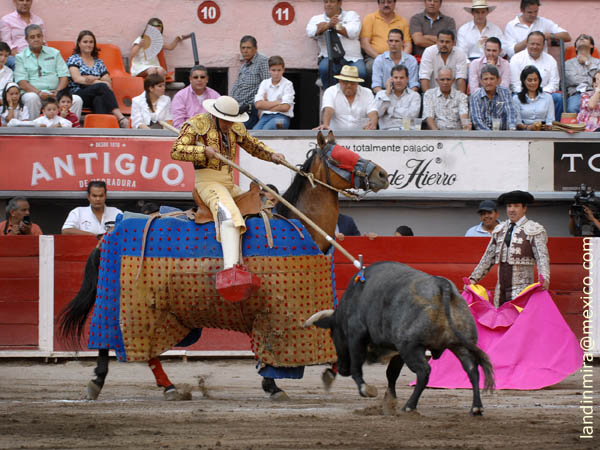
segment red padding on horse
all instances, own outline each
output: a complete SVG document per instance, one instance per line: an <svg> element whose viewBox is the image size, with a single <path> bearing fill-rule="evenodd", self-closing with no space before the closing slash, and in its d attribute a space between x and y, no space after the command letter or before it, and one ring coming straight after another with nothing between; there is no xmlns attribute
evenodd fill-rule
<svg viewBox="0 0 600 450"><path fill-rule="evenodd" d="M339 163L339 168L352 172L360 158L359 155L340 145L335 145L332 150L331 157Z"/></svg>
<svg viewBox="0 0 600 450"><path fill-rule="evenodd" d="M148 361L148 364L154 375L158 386L165 388L172 386L172 384L168 377L164 371L161 363L158 358L153 358Z"/></svg>

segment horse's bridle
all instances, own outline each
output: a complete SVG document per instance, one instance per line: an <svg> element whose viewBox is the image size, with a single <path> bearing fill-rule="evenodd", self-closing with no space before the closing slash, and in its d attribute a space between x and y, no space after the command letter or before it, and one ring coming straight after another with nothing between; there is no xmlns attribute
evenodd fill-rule
<svg viewBox="0 0 600 450"><path fill-rule="evenodd" d="M371 190L370 185L369 176L376 166L373 162L359 157L351 169L345 168L341 168L344 164L332 157L333 148L337 147L335 143L328 143L322 148L317 146L314 150L327 167L343 179L349 182L354 189L363 189L365 192L361 197ZM331 185L329 171L326 171L326 180L328 185ZM356 198L360 198L356 194L350 193L342 189L342 191Z"/></svg>

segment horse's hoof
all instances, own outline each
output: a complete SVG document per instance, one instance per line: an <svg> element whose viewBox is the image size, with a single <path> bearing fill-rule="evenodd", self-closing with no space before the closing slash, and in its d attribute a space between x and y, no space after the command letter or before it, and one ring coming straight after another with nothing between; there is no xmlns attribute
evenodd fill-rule
<svg viewBox="0 0 600 450"><path fill-rule="evenodd" d="M175 388L165 390L163 394L166 401L182 401L191 400L191 392L188 391L180 392Z"/></svg>
<svg viewBox="0 0 600 450"><path fill-rule="evenodd" d="M382 405L383 414L386 415L395 415L396 411L397 399L388 390L385 394Z"/></svg>
<svg viewBox="0 0 600 450"><path fill-rule="evenodd" d="M275 402L286 402L290 400L289 396L283 391L281 390L279 391L274 393L270 395L270 399Z"/></svg>
<svg viewBox="0 0 600 450"><path fill-rule="evenodd" d="M321 378L323 383L324 389L327 392L329 392L334 381L336 376L332 369L327 368L322 374Z"/></svg>
<svg viewBox="0 0 600 450"><path fill-rule="evenodd" d="M407 412L412 412L416 411L416 408L413 408L409 406L405 405L402 409L402 411Z"/></svg>
<svg viewBox="0 0 600 450"><path fill-rule="evenodd" d="M483 414L483 407L472 407L470 413L470 415L475 416L482 416Z"/></svg>
<svg viewBox="0 0 600 450"><path fill-rule="evenodd" d="M102 389L101 387L96 384L93 380L90 380L87 385L86 400L97 400L98 397Z"/></svg>
<svg viewBox="0 0 600 450"><path fill-rule="evenodd" d="M374 385L362 384L360 388L360 395L364 397L376 397L378 394L377 389Z"/></svg>

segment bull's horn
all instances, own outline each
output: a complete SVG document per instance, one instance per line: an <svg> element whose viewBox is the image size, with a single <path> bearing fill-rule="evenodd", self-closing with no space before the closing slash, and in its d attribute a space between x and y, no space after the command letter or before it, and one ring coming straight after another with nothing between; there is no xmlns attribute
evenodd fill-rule
<svg viewBox="0 0 600 450"><path fill-rule="evenodd" d="M314 314L308 319L307 319L302 327L306 328L312 325L317 321L324 318L332 316L334 314L334 310L333 309L329 309L327 310L323 310L318 312Z"/></svg>

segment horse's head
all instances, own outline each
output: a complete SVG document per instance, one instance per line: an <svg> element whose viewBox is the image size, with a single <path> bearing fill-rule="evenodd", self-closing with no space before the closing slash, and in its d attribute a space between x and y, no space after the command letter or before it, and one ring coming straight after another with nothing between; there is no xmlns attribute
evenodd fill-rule
<svg viewBox="0 0 600 450"><path fill-rule="evenodd" d="M317 136L317 144L316 151L318 156L324 167L325 176L325 180L321 180L338 189L347 189L352 188L357 189L377 191L385 189L389 186L388 175L384 169L371 161L362 158L356 153L343 146L336 144L334 135L331 130L326 139L320 131Z"/></svg>

